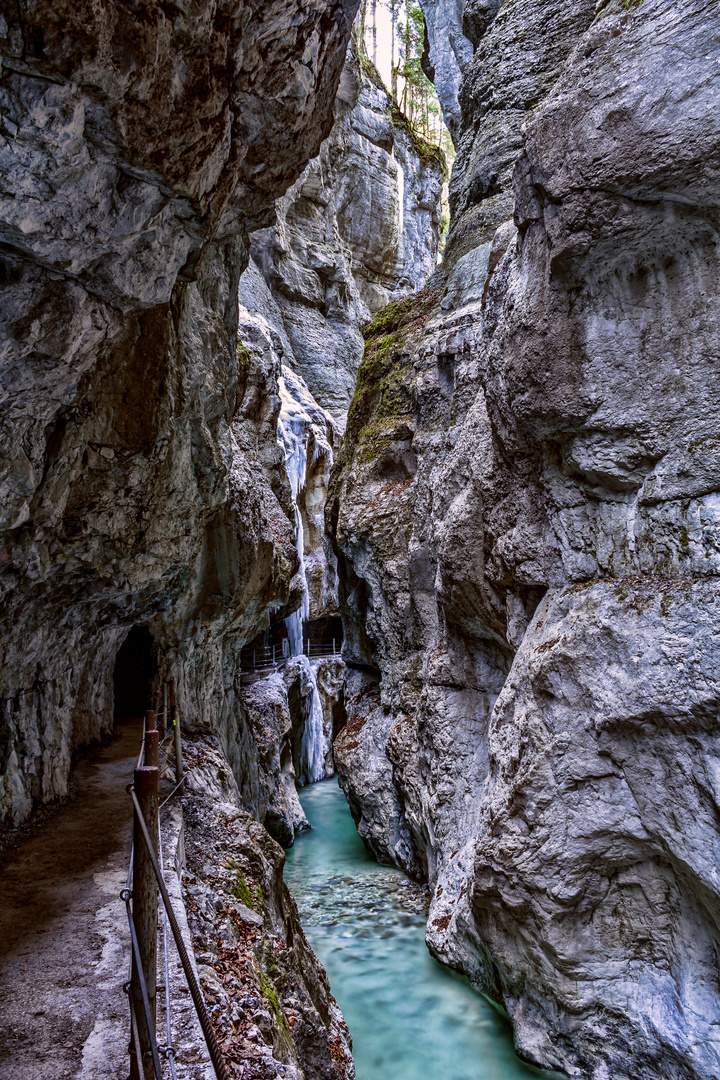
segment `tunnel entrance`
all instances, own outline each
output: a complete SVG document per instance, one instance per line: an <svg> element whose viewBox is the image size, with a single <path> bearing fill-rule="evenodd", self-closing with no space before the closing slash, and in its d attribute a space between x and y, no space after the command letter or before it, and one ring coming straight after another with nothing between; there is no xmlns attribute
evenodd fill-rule
<svg viewBox="0 0 720 1080"><path fill-rule="evenodd" d="M124 718L132 718L142 716L151 705L153 682L156 672L156 649L148 626L139 625L132 627L117 653L114 671L114 710L115 722Z"/></svg>

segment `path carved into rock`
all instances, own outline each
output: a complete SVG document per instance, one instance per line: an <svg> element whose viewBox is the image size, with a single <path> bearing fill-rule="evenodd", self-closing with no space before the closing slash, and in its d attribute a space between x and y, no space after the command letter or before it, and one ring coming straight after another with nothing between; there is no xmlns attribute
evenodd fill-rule
<svg viewBox="0 0 720 1080"><path fill-rule="evenodd" d="M131 838L131 803L125 788L132 778L141 738L139 721L119 727L112 742L81 761L74 772L78 794L4 858L0 871L0 1080L120 1080L128 1074L128 1001L122 989L128 971L129 937L124 906L118 898L127 872Z"/></svg>

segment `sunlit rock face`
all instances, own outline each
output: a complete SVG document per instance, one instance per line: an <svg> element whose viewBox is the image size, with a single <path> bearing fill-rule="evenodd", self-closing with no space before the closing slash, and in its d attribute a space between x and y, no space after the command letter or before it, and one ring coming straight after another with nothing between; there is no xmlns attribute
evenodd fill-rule
<svg viewBox="0 0 720 1080"><path fill-rule="evenodd" d="M378 820L378 799L355 808L386 857L428 876L436 888L427 933L432 948L509 1008L520 1052L537 1063L594 1080L708 1077L720 1068L713 1032L718 1021L717 849L718 583L720 481L714 448L720 432L715 386L720 327L718 308L718 11L699 1L644 0L638 5L531 4L509 0L480 38L463 83L463 131L454 176L454 252L438 286L377 323L360 372L343 455L332 481L328 519L338 547L348 658L382 676L372 716L361 699L349 712L367 720L345 746L344 767L357 797L384 751L394 791ZM491 164L499 190L471 186ZM386 838L409 834L412 855Z"/></svg>
<svg viewBox="0 0 720 1080"><path fill-rule="evenodd" d="M0 817L18 822L34 803L64 794L72 750L111 726L113 658L130 625L150 621L163 664L175 658L191 681L196 645L208 642L225 654L261 627L269 603L285 599L295 567L293 514L275 435L278 367L262 347L236 353L238 278L247 260L246 236L303 169L331 129L335 94L357 3L279 0L259 7L236 1L167 12L157 4L38 3L17 5L1 19L3 132L0 148L2 258L0 416L0 700ZM189 713L197 714L208 687L187 684ZM232 683L233 660L219 679Z"/></svg>
<svg viewBox="0 0 720 1080"><path fill-rule="evenodd" d="M380 307L423 286L436 265L441 221L441 192L445 168L442 154L418 138L392 106L386 90L366 62L365 67L349 51L335 106L335 124L331 134L299 179L276 204L277 224L253 234L251 251L268 284L294 357L293 368L304 378L316 401L339 419L347 412L364 346L360 329Z"/></svg>

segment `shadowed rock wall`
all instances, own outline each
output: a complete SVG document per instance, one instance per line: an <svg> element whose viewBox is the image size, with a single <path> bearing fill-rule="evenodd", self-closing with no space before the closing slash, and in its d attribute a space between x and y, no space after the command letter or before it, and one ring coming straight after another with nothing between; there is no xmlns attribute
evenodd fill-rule
<svg viewBox="0 0 720 1080"><path fill-rule="evenodd" d="M0 369L0 718L0 817L18 822L34 803L64 794L72 750L111 725L113 657L131 625L150 621L161 655L183 661L190 681L203 675L191 657L201 643L225 653L258 631L269 603L284 598L294 569L292 509L275 439L277 371L262 350L237 351L237 281L247 259L246 235L301 172L331 128L334 99L356 2L200 4L169 16L161 4L18 3L0 19L2 134L0 141L1 340ZM206 690L196 682L188 692L201 700Z"/></svg>
<svg viewBox="0 0 720 1080"><path fill-rule="evenodd" d="M463 131L452 183L454 216L447 263L435 289L376 319L358 378L342 460L332 481L328 517L338 548L348 659L382 675L376 703L349 702L362 721L356 738L342 737L344 769L356 801L387 760L394 795L378 816L378 798L358 808L378 850L436 886L427 935L432 948L506 1006L514 1020L518 1050L534 1062L595 1080L708 1077L720 1066L712 1033L718 1020L717 731L720 694L717 639L720 477L714 464L720 421L716 392L718 345L718 116L720 16L705 0L643 0L639 5L506 1L480 37L462 85Z"/></svg>

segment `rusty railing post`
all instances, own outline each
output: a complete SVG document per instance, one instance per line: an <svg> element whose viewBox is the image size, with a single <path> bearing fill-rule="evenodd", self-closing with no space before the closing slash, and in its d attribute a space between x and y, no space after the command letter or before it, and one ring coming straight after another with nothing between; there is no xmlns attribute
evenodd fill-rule
<svg viewBox="0 0 720 1080"><path fill-rule="evenodd" d="M158 890L151 859L147 849L136 813L134 817L133 842L132 916L138 942L141 966L150 1006L151 1022L155 1027L158 912ZM134 771L134 788L154 850L158 850L159 771L157 767L145 765ZM152 1080L154 1074L150 1035L144 1009L141 981L136 958L133 954L130 992L133 997L143 1060L144 1077L138 1077L136 1059L131 1055L131 1080ZM157 746L157 733L155 733L155 746Z"/></svg>
<svg viewBox="0 0 720 1080"><path fill-rule="evenodd" d="M176 770L176 785L180 785L184 776L181 739L180 723L175 700L175 685L174 680L170 680L170 708L171 720L173 727Z"/></svg>
<svg viewBox="0 0 720 1080"><path fill-rule="evenodd" d="M149 767L159 767L159 733L156 726L155 713L153 710L147 710L146 715L146 726L145 741L144 764Z"/></svg>
<svg viewBox="0 0 720 1080"><path fill-rule="evenodd" d="M159 768L159 732L155 729L151 729L146 732L145 743L144 762L145 766Z"/></svg>

